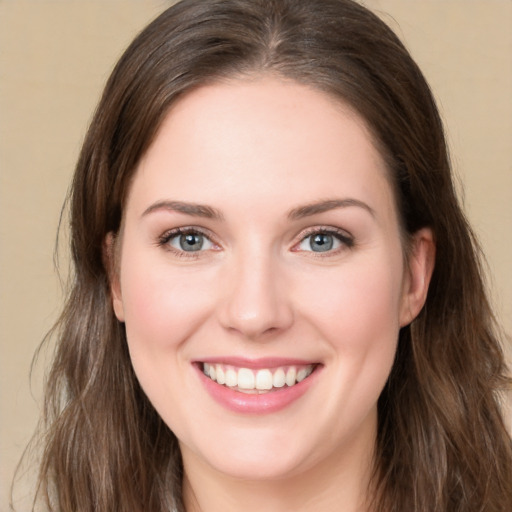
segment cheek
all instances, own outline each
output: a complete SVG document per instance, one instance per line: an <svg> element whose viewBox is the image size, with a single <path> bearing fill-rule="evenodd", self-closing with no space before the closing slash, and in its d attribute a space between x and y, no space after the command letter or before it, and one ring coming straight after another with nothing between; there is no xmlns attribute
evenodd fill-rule
<svg viewBox="0 0 512 512"><path fill-rule="evenodd" d="M339 341L340 345L351 345L350 340L358 340L357 347L374 344L376 340L374 337L387 336L398 333L401 296L401 267L396 263L381 260L380 264L367 264L363 261L359 264L329 272L318 273L303 282L299 292L302 308L309 311L311 318L316 317L318 322L333 341ZM367 338L361 337L365 333L375 333ZM350 338L344 335L350 333Z"/></svg>
<svg viewBox="0 0 512 512"><path fill-rule="evenodd" d="M351 403L351 407L363 411L374 405L388 377L394 360L399 330L399 319L401 288L401 266L398 260L391 260L384 257L359 264L349 265L344 269L323 276L319 275L302 289L302 309L319 331L318 336L327 343L333 370L337 373L335 380L340 383L341 393L347 396L337 398Z"/></svg>
<svg viewBox="0 0 512 512"><path fill-rule="evenodd" d="M185 419L188 415L193 417L193 402L184 403L181 396L190 392L190 382L187 378L187 346L194 333L209 315L211 310L211 290L207 291L212 279L192 273L185 269L174 269L162 262L149 261L134 257L124 262L122 269L121 285L127 341L133 368L141 385L152 404L167 424L172 426L174 431L182 437L186 436Z"/></svg>
<svg viewBox="0 0 512 512"><path fill-rule="evenodd" d="M144 350L174 349L192 333L196 327L208 314L211 308L211 279L206 275L202 275L202 279L187 269L171 269L168 265L151 262L146 265L136 261L126 261L121 276L121 286L127 336L131 351L138 347Z"/></svg>

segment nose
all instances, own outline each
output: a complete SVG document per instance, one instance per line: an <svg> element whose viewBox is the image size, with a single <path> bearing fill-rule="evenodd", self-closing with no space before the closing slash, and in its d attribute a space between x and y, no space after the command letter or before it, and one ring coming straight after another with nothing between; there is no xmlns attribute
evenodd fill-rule
<svg viewBox="0 0 512 512"><path fill-rule="evenodd" d="M293 311L290 296L290 291L275 259L258 254L241 254L228 271L224 284L224 299L221 304L219 314L220 321L224 328L230 331L235 332L247 339L261 341L269 338L271 334L276 334L289 328L293 322Z"/></svg>

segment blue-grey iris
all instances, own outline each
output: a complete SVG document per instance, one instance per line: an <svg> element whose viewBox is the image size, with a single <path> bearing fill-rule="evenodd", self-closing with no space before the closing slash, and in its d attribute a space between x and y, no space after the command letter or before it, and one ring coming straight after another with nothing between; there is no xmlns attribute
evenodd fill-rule
<svg viewBox="0 0 512 512"><path fill-rule="evenodd" d="M334 239L332 235L326 234L317 234L312 236L310 240L310 246L312 251L319 252L323 252L328 251L332 249L334 244Z"/></svg>
<svg viewBox="0 0 512 512"><path fill-rule="evenodd" d="M184 251L192 252L193 251L198 251L202 249L204 243L204 239L203 235L195 233L190 233L181 235L179 241L181 249Z"/></svg>

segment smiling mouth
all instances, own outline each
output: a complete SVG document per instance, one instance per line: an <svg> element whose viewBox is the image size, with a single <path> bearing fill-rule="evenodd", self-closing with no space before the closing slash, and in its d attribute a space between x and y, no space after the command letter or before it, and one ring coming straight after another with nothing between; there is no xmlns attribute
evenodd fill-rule
<svg viewBox="0 0 512 512"><path fill-rule="evenodd" d="M286 366L274 368L264 368L256 370L245 368L238 368L230 365L202 363L202 371L207 377L218 384L236 391L248 394L262 394L276 391L283 388L292 387L301 382L310 376L316 368L316 364Z"/></svg>

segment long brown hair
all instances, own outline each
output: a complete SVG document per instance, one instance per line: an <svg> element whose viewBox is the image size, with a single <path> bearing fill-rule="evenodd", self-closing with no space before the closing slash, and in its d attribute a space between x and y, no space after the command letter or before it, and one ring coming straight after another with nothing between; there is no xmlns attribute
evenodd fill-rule
<svg viewBox="0 0 512 512"><path fill-rule="evenodd" d="M491 310L485 293L477 244L461 210L454 191L442 124L430 90L418 68L394 33L373 14L352 0L184 0L164 12L135 39L114 69L91 124L78 161L70 195L71 249L74 271L72 289L54 333L58 338L57 353L47 382L43 457L38 489L49 509L68 512L156 511L182 510L181 491L182 469L177 440L144 395L133 372L127 350L124 329L113 314L103 251L105 235L119 231L125 200L136 165L152 141L171 105L193 89L220 78L269 73L304 83L348 103L366 120L388 165L392 177L405 238L426 225L434 231L437 249L435 268L425 306L414 322L401 330L395 364L379 403L379 421L373 485L375 509L390 512L504 512L512 510L512 447L500 411L499 392L509 384Z"/></svg>

